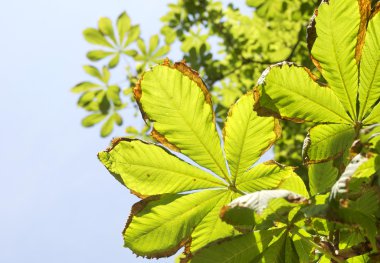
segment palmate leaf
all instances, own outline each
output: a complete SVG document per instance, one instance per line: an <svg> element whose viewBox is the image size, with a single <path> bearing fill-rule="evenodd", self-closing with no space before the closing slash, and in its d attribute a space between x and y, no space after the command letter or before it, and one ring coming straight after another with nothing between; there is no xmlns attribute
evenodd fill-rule
<svg viewBox="0 0 380 263"><path fill-rule="evenodd" d="M380 122L380 107L378 101L380 94L380 81L377 67L379 59L379 32L380 23L378 12L380 8L380 3L371 11L371 3L367 0L331 0L322 2L315 14L308 28L308 45L314 63L328 84L322 86L318 84L315 76L311 75L307 69L298 68L284 62L270 67L262 75L255 90L255 107L260 115L273 116L297 122L311 121L319 125L310 130L310 141L305 150L308 163L315 163L327 161L341 156L352 144L358 138L360 127Z"/></svg>
<svg viewBox="0 0 380 263"><path fill-rule="evenodd" d="M289 189L306 189L304 185L300 187L301 179L294 173L292 168L286 168L272 161L251 168L256 160L270 147L279 136L278 123L272 118L261 118L252 112L253 98L252 94L244 95L231 110L224 131L224 144L229 153L225 159L219 136L217 132L211 100L207 89L199 75L182 62L173 64L166 60L162 65L158 65L143 74L134 91L136 100L139 104L143 117L153 125L152 136L165 147L132 139L115 139L106 151L99 153L98 157L115 178L143 200L135 205L124 232L125 245L138 255L149 257L160 257L172 255L182 246L186 246L182 259L188 258L195 252L211 242L236 235L237 231L231 226L222 221L219 216L220 208L243 194L245 190L256 191L280 188ZM176 156L171 151L181 152L198 165L192 165ZM235 176L231 175L227 165L235 166ZM232 153L236 150L240 155L237 160ZM231 149L232 142L236 142L235 149ZM240 131L246 135L241 136Z"/></svg>

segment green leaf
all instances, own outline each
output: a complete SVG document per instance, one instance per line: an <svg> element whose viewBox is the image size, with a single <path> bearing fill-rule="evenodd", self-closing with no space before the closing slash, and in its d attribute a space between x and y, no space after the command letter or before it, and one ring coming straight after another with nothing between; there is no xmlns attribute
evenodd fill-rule
<svg viewBox="0 0 380 263"><path fill-rule="evenodd" d="M110 48L114 48L113 47L106 39L102 34L102 33L97 30L93 28L88 28L83 31L84 38L90 43L98 45L105 46Z"/></svg>
<svg viewBox="0 0 380 263"><path fill-rule="evenodd" d="M137 25L135 25L130 28L128 32L128 36L126 42L124 44L124 48L128 46L130 44L138 39L140 35L140 27Z"/></svg>
<svg viewBox="0 0 380 263"><path fill-rule="evenodd" d="M110 78L110 74L109 69L105 66L103 66L102 71L102 73L103 77L102 75L101 79L106 85L108 83Z"/></svg>
<svg viewBox="0 0 380 263"><path fill-rule="evenodd" d="M293 234L292 236L292 240L294 245L294 247L299 257L299 262L302 263L306 263L313 262L314 258L313 252L314 248L310 242L308 242L303 238L305 237L311 240L313 238L309 233L302 229L298 229L297 232L300 232L303 237L297 234Z"/></svg>
<svg viewBox="0 0 380 263"><path fill-rule="evenodd" d="M111 100L114 104L116 106L118 106L122 104L120 97L120 87L116 85L112 85L108 87L107 91L107 95L110 101Z"/></svg>
<svg viewBox="0 0 380 263"><path fill-rule="evenodd" d="M370 113L363 121L364 124L368 125L373 124L380 123L380 103L377 103L376 105Z"/></svg>
<svg viewBox="0 0 380 263"><path fill-rule="evenodd" d="M136 50L124 50L123 53L128 56L134 57L138 54Z"/></svg>
<svg viewBox="0 0 380 263"><path fill-rule="evenodd" d="M158 35L155 35L151 36L151 37L149 41L149 49L148 54L153 54L154 51L154 49L155 51L159 44L159 37Z"/></svg>
<svg viewBox="0 0 380 263"><path fill-rule="evenodd" d="M312 164L308 166L308 171L310 191L311 195L313 196L317 194L321 194L329 191L334 184L338 177L338 169L333 165L334 161L333 160L326 162L322 163Z"/></svg>
<svg viewBox="0 0 380 263"><path fill-rule="evenodd" d="M129 30L131 26L131 22L129 17L127 13L125 12L124 12L118 17L117 22L117 26L119 38L119 42L122 46L127 33Z"/></svg>
<svg viewBox="0 0 380 263"><path fill-rule="evenodd" d="M361 19L359 9L359 1L355 0L337 1L339 0L330 0L328 3L323 1L318 10L314 19L316 33L317 37L311 47L311 53L316 62L317 67L321 68L321 73L327 81L336 95L350 114L352 119L356 119L356 100L358 88L358 67L355 58L355 50L358 39L359 27Z"/></svg>
<svg viewBox="0 0 380 263"><path fill-rule="evenodd" d="M109 61L108 66L109 68L113 68L117 66L119 62L120 57L120 53L116 53L114 57Z"/></svg>
<svg viewBox="0 0 380 263"><path fill-rule="evenodd" d="M137 41L137 45L140 50L141 51L143 55L147 55L146 45L145 44L143 40L142 39L138 39Z"/></svg>
<svg viewBox="0 0 380 263"><path fill-rule="evenodd" d="M247 192L252 192L267 189L274 189L278 187L283 180L291 176L296 176L291 167L285 167L276 163L272 161L269 161L253 167L241 176L237 177L236 183L236 187L241 190Z"/></svg>
<svg viewBox="0 0 380 263"><path fill-rule="evenodd" d="M309 196L309 194L305 185L305 184L302 179L298 176L290 176L281 182L281 183L278 187L278 189L282 189L290 191L305 197L308 198Z"/></svg>
<svg viewBox="0 0 380 263"><path fill-rule="evenodd" d="M83 82L79 83L70 90L74 93L79 93L91 90L97 88L101 88L101 86L97 84L90 82Z"/></svg>
<svg viewBox="0 0 380 263"><path fill-rule="evenodd" d="M349 116L346 114L345 110L333 91L326 87L319 86L315 81L315 77L305 68L295 66L284 62L270 67L265 71L259 80L258 85L255 90L255 99L256 103L255 107L259 115L270 115L279 117L297 122L310 121L314 122L347 123L352 123Z"/></svg>
<svg viewBox="0 0 380 263"><path fill-rule="evenodd" d="M114 34L113 25L112 27L112 22L109 18L105 17L101 17L98 22L98 26L99 30L102 34L107 36L111 38L116 45L117 42Z"/></svg>
<svg viewBox="0 0 380 263"><path fill-rule="evenodd" d="M240 98L237 103L230 108L223 132L225 153L229 166L233 182L250 168L273 144L280 136L281 132L281 128L277 120L273 118L264 117L260 117L252 110L254 102L252 93L248 93Z"/></svg>
<svg viewBox="0 0 380 263"><path fill-rule="evenodd" d="M228 178L228 174L223 156L219 137L216 131L213 109L210 96L205 85L199 75L182 63L177 63L172 65L166 64L153 67L151 71L145 72L142 78L134 90L136 99L145 118L153 122L153 129L152 136L162 144L174 150L182 152L192 159L200 165L211 170L221 177Z"/></svg>
<svg viewBox="0 0 380 263"><path fill-rule="evenodd" d="M239 195L230 191L229 193L219 200L219 201L215 206L203 219L194 230L191 236L192 240L189 246L191 253L193 253L208 244L219 239L233 236L237 235L237 231L231 226L221 220L219 216L220 208L228 204L233 199ZM186 256L186 250L185 253Z"/></svg>
<svg viewBox="0 0 380 263"><path fill-rule="evenodd" d="M162 57L167 54L170 50L170 46L165 45L165 46L160 47L157 51L158 52L154 53L152 57L157 59Z"/></svg>
<svg viewBox="0 0 380 263"><path fill-rule="evenodd" d="M123 120L121 116L116 112L111 116L113 116L115 123L119 126L121 126L123 124Z"/></svg>
<svg viewBox="0 0 380 263"><path fill-rule="evenodd" d="M104 119L107 115L105 115L101 113L94 113L89 115L83 119L82 120L82 125L85 127L90 127L98 123Z"/></svg>
<svg viewBox="0 0 380 263"><path fill-rule="evenodd" d="M193 229L215 205L222 196L226 194L226 190L209 190L196 193L184 195L172 194L151 197L143 200L133 206L131 215L124 231L124 236L125 246L129 247L138 255L146 256L150 258L155 257L160 257L173 255L189 238Z"/></svg>
<svg viewBox="0 0 380 263"><path fill-rule="evenodd" d="M101 136L103 137L107 137L113 130L114 124L114 120L112 116L112 114L103 124L101 128Z"/></svg>
<svg viewBox="0 0 380 263"><path fill-rule="evenodd" d="M181 160L162 147L141 141L124 138L116 140L111 149L104 152L100 152L98 156L100 160L116 179L140 196L155 195L159 194L185 192L198 189L215 188L223 187L224 185L221 181L209 174Z"/></svg>
<svg viewBox="0 0 380 263"><path fill-rule="evenodd" d="M380 92L380 26L379 28L380 20L380 16L378 11L373 18L368 22L367 30L365 36L365 41L360 62L360 75L359 96L360 110L359 119L361 119L369 113L372 106L378 100Z"/></svg>
<svg viewBox="0 0 380 263"><path fill-rule="evenodd" d="M100 72L96 67L88 65L84 65L83 68L86 73L101 80L102 80L102 76Z"/></svg>
<svg viewBox="0 0 380 263"><path fill-rule="evenodd" d="M309 133L311 142L310 146L307 151L307 156L305 157L307 161L312 163L319 162L323 162L341 155L351 146L355 138L355 132L354 128L350 125L342 124L320 124L310 129Z"/></svg>
<svg viewBox="0 0 380 263"><path fill-rule="evenodd" d="M92 50L94 51L89 51L86 56L87 56L88 59L92 61L97 61L102 59L113 54L113 52L109 52L101 50Z"/></svg>
<svg viewBox="0 0 380 263"><path fill-rule="evenodd" d="M280 234L280 228L275 230L269 230L257 231L243 235L238 236L234 238L227 238L223 240L213 243L209 245L195 253L191 259L191 263L213 263L217 262L222 263L254 262L258 261L253 261L256 256L266 249L271 241L275 236ZM188 260L183 261L188 263Z"/></svg>

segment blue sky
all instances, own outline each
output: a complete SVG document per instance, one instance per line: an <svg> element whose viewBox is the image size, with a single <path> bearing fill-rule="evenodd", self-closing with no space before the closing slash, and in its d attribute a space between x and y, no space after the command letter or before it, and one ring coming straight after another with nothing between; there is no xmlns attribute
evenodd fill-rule
<svg viewBox="0 0 380 263"><path fill-rule="evenodd" d="M132 1L71 0L61 1L36 0L32 1L21 0L0 2L0 19L2 38L0 42L1 57L0 70L1 109L0 150L0 234L0 262L8 263L35 262L64 263L89 262L151 262L141 258L137 259L129 250L122 247L123 242L121 234L131 206L137 199L111 177L97 159L96 153L107 146L110 138L100 139L99 128L85 129L81 127L80 122L85 113L76 107L77 96L69 92L70 87L87 78L81 68L87 61L84 54L91 48L82 38L82 29L95 25L99 17L106 16L114 19L125 9L130 15L134 23L140 23L145 38L157 32L160 27L159 17L165 13L167 1L148 0ZM172 262L172 259L163 259L158 262ZM121 130L113 136L123 135ZM245 1L238 1L241 5Z"/></svg>

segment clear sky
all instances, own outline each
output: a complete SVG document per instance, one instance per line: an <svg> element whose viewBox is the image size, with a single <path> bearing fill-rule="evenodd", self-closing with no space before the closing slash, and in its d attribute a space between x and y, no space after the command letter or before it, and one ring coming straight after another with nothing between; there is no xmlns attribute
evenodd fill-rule
<svg viewBox="0 0 380 263"><path fill-rule="evenodd" d="M79 124L85 113L76 107L77 96L69 92L70 87L87 78L80 66L88 63L84 54L91 48L82 37L82 29L95 25L99 17L106 16L114 19L125 9L130 15L134 23L141 24L143 35L146 38L160 29L159 17L166 12L166 4L170 1L146 0L133 1L77 0L55 1L41 0L25 1L27 0L9 1L1 0L0 5L1 40L0 87L1 95L0 116L0 262L11 263L108 262L151 262L141 258L137 259L129 250L122 247L123 242L121 232L128 217L131 205L138 200L129 191L112 178L97 159L96 153L106 148L110 139L100 139L99 128L85 129ZM173 259L163 259L158 262L172 262ZM113 136L124 134L120 131ZM237 1L240 5L245 1Z"/></svg>

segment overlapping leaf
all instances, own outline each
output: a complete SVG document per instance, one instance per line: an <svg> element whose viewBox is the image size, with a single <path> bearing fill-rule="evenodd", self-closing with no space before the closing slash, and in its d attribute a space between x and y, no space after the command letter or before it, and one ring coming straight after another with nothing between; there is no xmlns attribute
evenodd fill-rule
<svg viewBox="0 0 380 263"><path fill-rule="evenodd" d="M125 245L133 250L136 254L148 257L160 257L172 255L182 246L186 246L184 259L210 242L238 234L233 227L221 221L219 214L220 208L247 191L257 191L268 189L286 188L294 184L294 179L299 177L290 169L273 162L252 167L255 161L268 150L280 135L279 123L273 118L261 118L252 111L253 97L251 93L245 95L231 108L223 133L226 159L216 127L214 114L209 92L198 74L182 62L173 64L166 60L162 65L156 66L144 73L134 91L144 118L153 125L152 136L165 147L137 140L127 139L115 139L111 148L98 154L99 158L113 176L143 200L134 206L124 232ZM176 156L172 151L180 152L197 164L192 165Z"/></svg>
<svg viewBox="0 0 380 263"><path fill-rule="evenodd" d="M326 81L328 86L320 86L317 79L306 69L283 63L268 68L261 77L255 90L256 108L260 115L270 115L298 122L310 121L318 124L322 124L310 130L310 147L306 148L307 162L312 163L318 163L339 157L347 150L358 136L359 128L379 121L379 110L378 99L380 95L380 80L378 76L380 22L378 12L380 8L379 3L370 11L371 5L369 0L358 1L354 0L346 1L332 0L322 2L315 14L308 28L308 42L313 61Z"/></svg>

